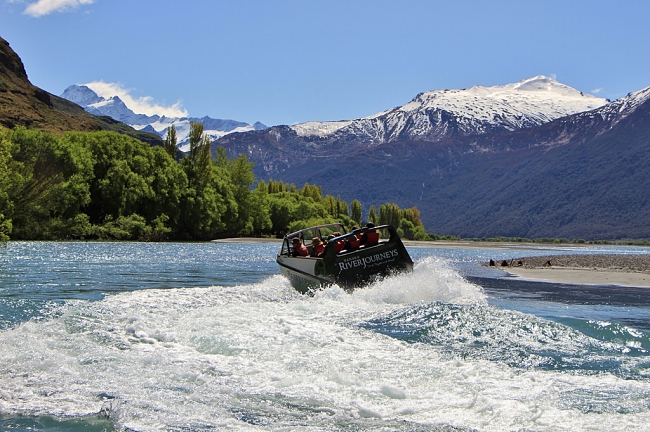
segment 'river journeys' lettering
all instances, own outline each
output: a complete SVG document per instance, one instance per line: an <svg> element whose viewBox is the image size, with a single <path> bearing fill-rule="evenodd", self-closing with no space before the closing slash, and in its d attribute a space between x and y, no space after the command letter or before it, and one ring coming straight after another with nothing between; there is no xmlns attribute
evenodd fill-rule
<svg viewBox="0 0 650 432"><path fill-rule="evenodd" d="M360 258L352 258L338 263L340 272L360 267L364 268L379 266L394 261L396 257L398 257L399 253L397 249L392 249L392 250Z"/></svg>

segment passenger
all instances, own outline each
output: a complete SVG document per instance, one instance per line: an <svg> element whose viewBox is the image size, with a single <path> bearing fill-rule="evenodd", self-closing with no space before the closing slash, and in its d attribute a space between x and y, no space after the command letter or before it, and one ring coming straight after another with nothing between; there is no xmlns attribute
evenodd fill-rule
<svg viewBox="0 0 650 432"><path fill-rule="evenodd" d="M319 237L314 237L312 240L312 244L313 256L318 257L322 256L323 253L325 249L325 246Z"/></svg>
<svg viewBox="0 0 650 432"><path fill-rule="evenodd" d="M292 250L293 248L292 255L294 257L304 257L309 256L309 252L307 248L301 241L299 238L294 238L292 241Z"/></svg>
<svg viewBox="0 0 650 432"><path fill-rule="evenodd" d="M360 243L366 247L372 246L378 244L379 240L379 233L374 229L375 225L371 222L366 223L367 230L363 234L360 239Z"/></svg>
<svg viewBox="0 0 650 432"><path fill-rule="evenodd" d="M344 240L337 240L334 245L335 247L335 252L338 253L342 251L345 245L345 244ZM334 232L333 231L332 238L338 237L342 235L341 233L337 231L338 232Z"/></svg>
<svg viewBox="0 0 650 432"><path fill-rule="evenodd" d="M355 233L347 238L345 244L344 248L349 251L353 251L359 248L361 244L360 241L360 235L359 235ZM351 234L355 232L354 231L359 229L359 227L355 226L353 226L351 230Z"/></svg>

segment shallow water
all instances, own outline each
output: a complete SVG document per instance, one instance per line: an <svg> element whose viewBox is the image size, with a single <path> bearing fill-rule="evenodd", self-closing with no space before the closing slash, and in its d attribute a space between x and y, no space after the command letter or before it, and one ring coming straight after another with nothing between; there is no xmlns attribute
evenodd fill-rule
<svg viewBox="0 0 650 432"><path fill-rule="evenodd" d="M164 244L11 242L0 250L0 428L26 430L313 430L644 430L650 419L650 306L611 287L604 288L608 302L588 295L560 295L571 291L552 284L517 284L477 265L480 261L546 253L550 251L409 248L416 265L413 274L389 278L350 295L335 287L317 293L314 297L301 296L281 277L274 261L277 244L195 243ZM592 248L593 253L615 252L648 253L648 248Z"/></svg>

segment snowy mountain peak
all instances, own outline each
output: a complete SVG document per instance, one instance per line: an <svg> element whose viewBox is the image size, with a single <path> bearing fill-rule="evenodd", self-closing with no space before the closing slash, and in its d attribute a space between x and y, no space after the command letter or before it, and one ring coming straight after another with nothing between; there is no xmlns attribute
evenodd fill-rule
<svg viewBox="0 0 650 432"><path fill-rule="evenodd" d="M527 91L551 91L558 92L576 93L582 95L582 93L575 89L543 75L539 75L537 76L523 80L517 83L504 86L507 87L511 86L514 90Z"/></svg>
<svg viewBox="0 0 650 432"><path fill-rule="evenodd" d="M354 120L334 122L309 122L292 126L298 135L324 137L349 133L357 135L358 139L373 144L407 139L414 140L436 140L449 136L479 134L500 130L512 130L536 126L564 116L594 109L608 103L605 99L586 94L546 76L540 75L516 83L491 87L479 86L458 90L437 90L420 93L408 103L395 109Z"/></svg>
<svg viewBox="0 0 650 432"><path fill-rule="evenodd" d="M96 103L103 101L104 99L96 94L93 90L86 86L73 85L66 88L66 89L61 96L62 97L75 103L83 107Z"/></svg>
<svg viewBox="0 0 650 432"><path fill-rule="evenodd" d="M646 88L630 93L624 97L618 99L597 110L593 113L586 113L585 115L589 114L594 114L599 116L604 119L612 120L616 123L622 120L635 111L641 105L650 101L650 87L646 87Z"/></svg>
<svg viewBox="0 0 650 432"><path fill-rule="evenodd" d="M92 114L108 116L114 119L127 124L137 130L155 133L164 138L169 127L173 125L176 129L179 149L186 151L189 144L190 121L196 121L204 124L204 133L214 140L231 133L255 130L263 130L268 127L259 122L253 124L227 119L215 119L205 116L201 118L171 117L157 115L135 114L117 94L107 98L100 96L87 86L83 85L71 85L60 96L79 105Z"/></svg>

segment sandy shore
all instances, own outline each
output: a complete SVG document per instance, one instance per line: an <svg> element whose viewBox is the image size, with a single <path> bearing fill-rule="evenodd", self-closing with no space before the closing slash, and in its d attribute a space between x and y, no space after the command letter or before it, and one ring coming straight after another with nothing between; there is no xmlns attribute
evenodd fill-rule
<svg viewBox="0 0 650 432"><path fill-rule="evenodd" d="M494 262L494 267L507 272L516 277L526 280L576 284L609 285L644 287L650 287L650 255L594 254L584 254L582 255L562 255L529 257L497 262Z"/></svg>

